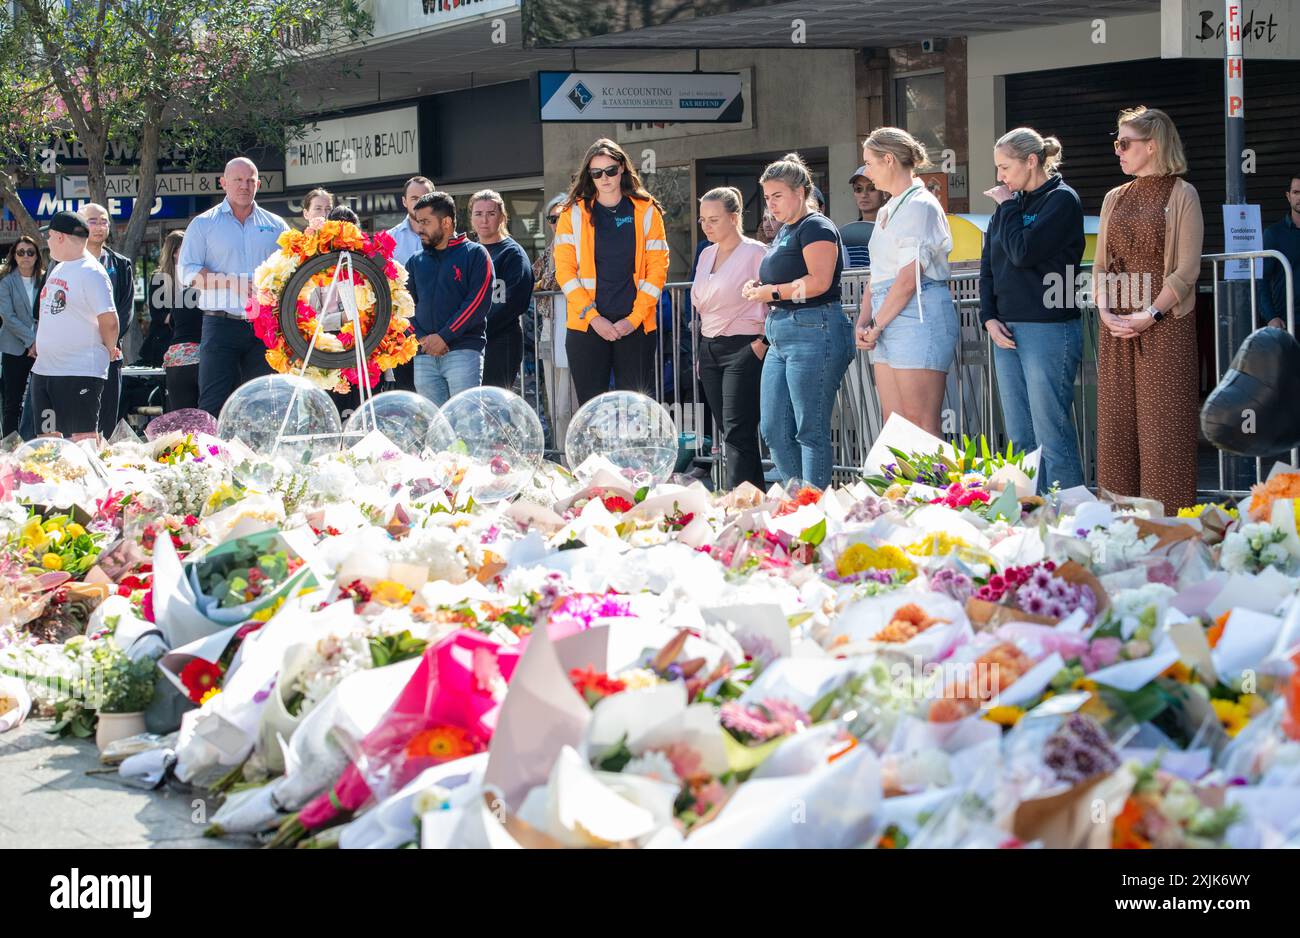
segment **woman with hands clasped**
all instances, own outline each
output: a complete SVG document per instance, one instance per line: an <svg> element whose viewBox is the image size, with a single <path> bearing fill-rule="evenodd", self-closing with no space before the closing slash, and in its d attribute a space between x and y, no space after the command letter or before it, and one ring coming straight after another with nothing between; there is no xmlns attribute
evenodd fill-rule
<svg viewBox="0 0 1300 938"><path fill-rule="evenodd" d="M1032 128L1016 128L999 139L993 151L999 185L983 193L999 204L986 230L980 269L980 321L994 343L993 360L1006 431L1017 449L1029 452L1042 445L1042 470L1038 475L1045 487L1056 481L1064 489L1084 484L1073 413L1074 389L1082 353L1081 318L1073 286L1084 248L1083 212L1078 195L1060 176L1061 145L1055 137L1044 138Z"/></svg>
<svg viewBox="0 0 1300 938"><path fill-rule="evenodd" d="M1099 487L1118 495L1146 497L1161 501L1167 514L1196 503L1200 395L1195 307L1203 239L1203 218L1197 191L1182 177L1188 169L1181 140L1172 119L1163 111L1138 106L1120 113L1114 147L1122 171L1133 179L1107 193L1102 204L1096 248L1093 291L1102 325L1099 331L1097 371L1098 404L1097 449Z"/></svg>
<svg viewBox="0 0 1300 938"><path fill-rule="evenodd" d="M579 405L609 389L611 369L617 389L650 393L654 386L655 331L659 298L668 275L669 255L661 206L646 189L623 149L614 141L601 138L589 148L559 214L554 243L555 274L567 302L566 350Z"/></svg>
<svg viewBox="0 0 1300 938"><path fill-rule="evenodd" d="M735 187L718 187L707 192L700 201L699 220L704 235L710 243L700 255L691 291L691 303L700 325L699 374L708 404L720 427L725 446L727 486L730 490L747 481L760 489L765 489L758 436L761 378L767 347L763 338L766 305L741 297L742 286L757 279L766 250L760 242L743 236L741 225L743 198Z"/></svg>
<svg viewBox="0 0 1300 938"><path fill-rule="evenodd" d="M843 263L838 230L828 218L809 207L813 188L808 166L796 152L769 165L760 178L768 211L781 225L759 268L759 280L746 282L740 291L744 299L770 305L765 327L769 350L764 360L760 395L762 432L783 482L797 477L822 489L830 483L833 469L830 420L839 385L854 355L851 324L842 310L840 284Z"/></svg>
<svg viewBox="0 0 1300 938"><path fill-rule="evenodd" d="M941 434L941 411L947 373L955 358L960 325L947 282L952 238L942 206L916 176L916 169L927 164L926 148L903 129L877 128L863 144L864 172L876 188L895 194L880 211L869 244L871 262L869 291L865 292L856 332L857 347L873 352L873 372L884 421L895 412L936 436Z"/></svg>

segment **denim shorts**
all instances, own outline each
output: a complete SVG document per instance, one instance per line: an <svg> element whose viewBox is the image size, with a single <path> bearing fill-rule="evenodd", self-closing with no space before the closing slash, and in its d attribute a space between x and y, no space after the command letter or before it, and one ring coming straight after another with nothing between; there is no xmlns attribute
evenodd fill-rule
<svg viewBox="0 0 1300 938"><path fill-rule="evenodd" d="M947 283L923 278L920 296L914 295L899 315L892 320L880 334L873 356L873 362L886 364L897 369L920 369L947 372L955 360L960 331L958 316ZM871 284L873 315L877 314L893 281ZM924 322L921 317L922 303L924 311Z"/></svg>

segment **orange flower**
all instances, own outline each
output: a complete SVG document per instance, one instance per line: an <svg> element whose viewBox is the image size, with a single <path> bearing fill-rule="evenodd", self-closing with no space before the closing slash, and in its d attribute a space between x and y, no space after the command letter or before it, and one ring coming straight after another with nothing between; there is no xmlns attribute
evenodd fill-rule
<svg viewBox="0 0 1300 938"><path fill-rule="evenodd" d="M1300 499L1300 472L1280 473L1264 483L1257 484L1252 487L1252 494L1249 511L1250 518L1254 521L1267 521L1271 516L1273 502L1279 499Z"/></svg>
<svg viewBox="0 0 1300 938"><path fill-rule="evenodd" d="M1231 614L1231 609L1220 615L1216 620L1215 625L1209 628L1206 633L1206 639L1211 649L1215 648L1220 640Z"/></svg>
<svg viewBox="0 0 1300 938"><path fill-rule="evenodd" d="M1137 801L1130 796L1126 801L1122 811L1115 819L1112 835L1112 849L1151 849L1151 843L1136 831L1143 819L1143 813Z"/></svg>
<svg viewBox="0 0 1300 938"><path fill-rule="evenodd" d="M474 738L464 730L455 726L442 724L422 731L414 736L404 749L408 758L429 758L442 762L465 757L473 754L479 750Z"/></svg>

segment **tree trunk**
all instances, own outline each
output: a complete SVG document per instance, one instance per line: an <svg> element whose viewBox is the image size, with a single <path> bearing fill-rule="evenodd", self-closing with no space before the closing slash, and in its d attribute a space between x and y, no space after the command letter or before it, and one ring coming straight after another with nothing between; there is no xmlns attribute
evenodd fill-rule
<svg viewBox="0 0 1300 938"><path fill-rule="evenodd" d="M150 106L144 125L139 149L137 170L139 182L132 215L122 238L119 250L133 261L137 258L156 195L162 106L155 104Z"/></svg>
<svg viewBox="0 0 1300 938"><path fill-rule="evenodd" d="M32 238L40 245L44 245L45 239L40 233L38 223L25 207L18 196L17 189L17 180L9 173L0 168L0 203L4 208L8 209L18 223L21 233Z"/></svg>

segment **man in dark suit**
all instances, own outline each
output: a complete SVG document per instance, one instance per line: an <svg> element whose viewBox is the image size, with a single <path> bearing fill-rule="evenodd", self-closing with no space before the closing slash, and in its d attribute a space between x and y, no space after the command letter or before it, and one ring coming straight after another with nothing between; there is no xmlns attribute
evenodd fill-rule
<svg viewBox="0 0 1300 938"><path fill-rule="evenodd" d="M111 233L111 223L108 212L102 206L92 203L85 206L81 211L89 226L90 234L87 244L87 251L100 262L108 274L113 288L114 301L119 320L119 348L131 324L134 314L134 296L135 286L134 267L132 261L108 247L106 243ZM98 431L107 438L115 429L119 420L119 406L121 394L123 358L112 361L101 401Z"/></svg>

